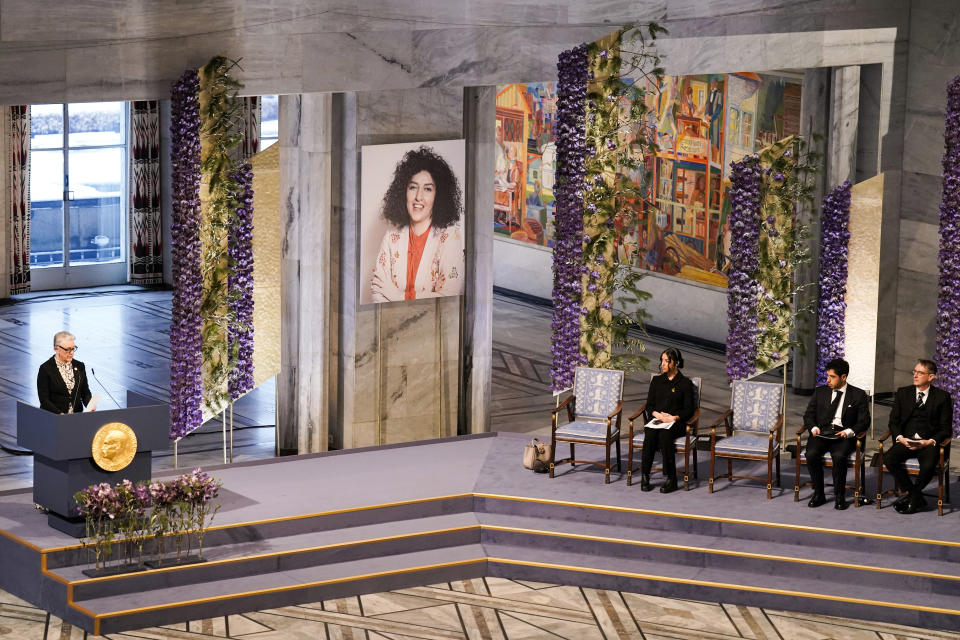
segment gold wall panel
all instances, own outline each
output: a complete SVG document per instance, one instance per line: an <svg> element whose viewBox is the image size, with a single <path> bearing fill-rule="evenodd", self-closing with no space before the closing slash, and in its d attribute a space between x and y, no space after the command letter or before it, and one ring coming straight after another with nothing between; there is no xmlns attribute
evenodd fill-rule
<svg viewBox="0 0 960 640"><path fill-rule="evenodd" d="M280 190L279 144L275 144L250 158L253 169L254 210L253 223L254 303L253 323L254 327L254 387L279 374L281 353L281 268L283 233Z"/></svg>
<svg viewBox="0 0 960 640"><path fill-rule="evenodd" d="M879 286L881 239L881 225L883 210L883 188L884 176L882 174L852 186L849 225L850 236L848 246L848 273L846 293L846 309L844 325L845 337L845 358L850 364L849 382L854 385L875 392L875 368L878 325Z"/></svg>

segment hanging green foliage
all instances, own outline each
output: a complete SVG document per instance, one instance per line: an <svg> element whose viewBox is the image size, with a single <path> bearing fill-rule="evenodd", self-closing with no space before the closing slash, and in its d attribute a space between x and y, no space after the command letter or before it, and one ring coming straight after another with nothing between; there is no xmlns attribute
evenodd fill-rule
<svg viewBox="0 0 960 640"><path fill-rule="evenodd" d="M797 314L812 312L807 308L793 308L797 293L812 284L796 282L795 274L800 265L810 261L809 244L809 230L796 219L798 207L812 204L812 176L817 171L816 157L807 151L805 142L798 136L790 136L759 151L762 176L760 183L760 230L758 244L758 267L757 278L762 288L759 294L757 308L757 348L756 365L758 371L768 370L783 362L792 347L803 348L803 344L794 333Z"/></svg>
<svg viewBox="0 0 960 640"><path fill-rule="evenodd" d="M585 184L583 197L584 245L582 266L581 349L588 366L632 370L645 369L650 361L643 355L644 341L631 335L631 330L642 329L648 316L642 305L651 295L637 286L642 274L619 261L616 250L618 219L621 226L638 225L638 215L633 204L642 201L649 187L650 173L646 160L653 157L656 149L652 133L647 124L648 108L645 98L646 86L658 87L663 74L659 56L652 49L656 36L667 31L652 22L643 30L627 25L610 36L590 45L588 51L590 73L587 87ZM628 179L627 173L642 176L638 183Z"/></svg>
<svg viewBox="0 0 960 640"><path fill-rule="evenodd" d="M235 320L231 311L229 281L232 269L228 255L228 237L236 216L235 202L242 188L236 181L237 148L243 137L241 106L236 93L244 85L229 75L238 62L217 55L200 72L201 151L203 220L201 227L203 283L203 297L201 303L202 329L203 403L208 412L217 413L230 402L228 383L232 363L228 351L228 338L231 325Z"/></svg>

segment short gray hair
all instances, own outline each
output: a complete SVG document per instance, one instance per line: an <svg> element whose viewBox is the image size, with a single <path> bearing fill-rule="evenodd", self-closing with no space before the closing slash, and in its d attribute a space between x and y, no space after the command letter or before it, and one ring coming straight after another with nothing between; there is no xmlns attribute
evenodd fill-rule
<svg viewBox="0 0 960 640"><path fill-rule="evenodd" d="M76 337L71 333L67 331L60 331L55 334L53 340L53 344L54 348L55 348L61 345L63 341L68 340L76 340Z"/></svg>

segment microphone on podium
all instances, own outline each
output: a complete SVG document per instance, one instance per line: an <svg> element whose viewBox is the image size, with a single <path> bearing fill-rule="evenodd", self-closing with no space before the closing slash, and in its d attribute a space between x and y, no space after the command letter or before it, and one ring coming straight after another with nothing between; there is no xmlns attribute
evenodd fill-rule
<svg viewBox="0 0 960 640"><path fill-rule="evenodd" d="M91 366L91 374L92 376L107 395L114 403L118 408L121 408L119 404L109 391L97 377L94 370Z"/></svg>

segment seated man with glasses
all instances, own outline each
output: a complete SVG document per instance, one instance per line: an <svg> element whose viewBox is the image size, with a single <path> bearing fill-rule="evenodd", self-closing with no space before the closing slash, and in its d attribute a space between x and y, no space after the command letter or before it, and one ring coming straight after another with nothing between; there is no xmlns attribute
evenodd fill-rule
<svg viewBox="0 0 960 640"><path fill-rule="evenodd" d="M951 434L953 408L950 393L931 385L937 374L937 365L931 360L919 359L912 372L914 384L897 390L889 421L889 428L895 442L884 454L883 463L896 479L900 489L908 492L895 503L895 509L900 513L911 514L924 509L927 504L921 492L934 475L938 459L938 444ZM913 483L905 467L905 461L910 458L918 458L919 473Z"/></svg>
<svg viewBox="0 0 960 640"><path fill-rule="evenodd" d="M37 390L41 408L56 413L65 414L82 412L84 407L90 402L92 397L83 363L74 359L74 354L77 349L74 335L64 330L54 335L54 355L40 366L37 378Z"/></svg>

